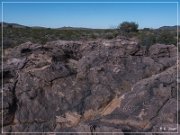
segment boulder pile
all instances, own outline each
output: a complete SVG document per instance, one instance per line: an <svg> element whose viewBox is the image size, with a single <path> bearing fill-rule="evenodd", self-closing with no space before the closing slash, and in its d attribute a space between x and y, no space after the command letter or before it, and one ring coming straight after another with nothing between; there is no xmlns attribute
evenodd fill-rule
<svg viewBox="0 0 180 135"><path fill-rule="evenodd" d="M47 43L44 45L27 42L16 47L4 51L3 76L3 97L2 95L3 106L1 106L1 115L3 112L3 131L8 132L87 132L86 134L101 132L121 132L122 135L126 132L177 132L178 121L177 116L180 111L177 108L178 96L177 85L177 47L173 45L169 45L157 44L153 45L148 48L143 47L133 40L129 39L125 39L101 40L99 39L94 41L64 41L60 40Z"/></svg>

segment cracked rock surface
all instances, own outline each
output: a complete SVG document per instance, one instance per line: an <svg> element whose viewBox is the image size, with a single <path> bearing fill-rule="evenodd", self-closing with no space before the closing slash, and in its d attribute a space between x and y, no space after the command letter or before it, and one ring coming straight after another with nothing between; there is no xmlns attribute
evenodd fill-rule
<svg viewBox="0 0 180 135"><path fill-rule="evenodd" d="M136 42L130 39L124 39L102 40L99 39L94 41L57 41L49 42L44 45L28 42L11 49L5 50L3 69L3 104L1 114L3 113L3 132L88 132L85 134L91 134L99 132L121 132L118 134L128 134L124 132L177 132L177 115L180 111L177 108L177 48L173 45L154 44L148 50L141 46Z"/></svg>

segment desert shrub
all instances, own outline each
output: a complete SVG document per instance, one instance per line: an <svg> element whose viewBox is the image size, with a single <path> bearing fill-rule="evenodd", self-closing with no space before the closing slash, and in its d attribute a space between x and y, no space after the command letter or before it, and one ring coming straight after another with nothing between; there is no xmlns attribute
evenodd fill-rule
<svg viewBox="0 0 180 135"><path fill-rule="evenodd" d="M148 47L154 44L155 42L156 44L156 37L154 33L142 32L141 32L138 37L140 45Z"/></svg>
<svg viewBox="0 0 180 135"><path fill-rule="evenodd" d="M177 43L176 38L176 34L175 33L171 33L171 31L167 30L161 30L163 31L158 31L156 37L157 35L156 41L157 43L168 44L172 44L176 45L176 41Z"/></svg>
<svg viewBox="0 0 180 135"><path fill-rule="evenodd" d="M142 46L146 46L148 47L156 43L165 44L172 44L176 45L177 43L176 35L176 31L164 30L146 30L148 29L140 31L138 36L139 42Z"/></svg>
<svg viewBox="0 0 180 135"><path fill-rule="evenodd" d="M115 38L115 35L111 32L109 32L105 34L105 38L107 39L111 39Z"/></svg>
<svg viewBox="0 0 180 135"><path fill-rule="evenodd" d="M116 30L112 30L114 31L108 32L106 33L105 36L106 39L112 39L117 37L118 35L118 31Z"/></svg>
<svg viewBox="0 0 180 135"><path fill-rule="evenodd" d="M95 33L93 33L89 36L93 39L97 39L98 37L99 36Z"/></svg>
<svg viewBox="0 0 180 135"><path fill-rule="evenodd" d="M41 36L40 42L41 44L45 44L48 40L47 36L43 36L42 38Z"/></svg>
<svg viewBox="0 0 180 135"><path fill-rule="evenodd" d="M138 30L138 24L134 22L122 22L118 27L118 29L121 30L119 31L124 33L137 32Z"/></svg>

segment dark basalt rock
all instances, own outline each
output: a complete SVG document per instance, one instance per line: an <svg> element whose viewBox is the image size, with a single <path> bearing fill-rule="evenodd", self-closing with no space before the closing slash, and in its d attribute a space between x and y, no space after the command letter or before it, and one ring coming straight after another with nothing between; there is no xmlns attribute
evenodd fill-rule
<svg viewBox="0 0 180 135"><path fill-rule="evenodd" d="M130 39L115 39L113 40L101 40L81 42L79 41L57 41L49 42L45 45L33 44L29 42L20 45L16 47L5 51L4 65L3 75L4 79L3 90L3 114L3 131L8 132L88 132L87 134L99 132L122 132L119 134L131 134L126 132L160 132L165 130L165 132L177 132L176 122L178 124L177 117L177 89L177 61L176 47L173 45L153 44L147 51L136 42Z"/></svg>

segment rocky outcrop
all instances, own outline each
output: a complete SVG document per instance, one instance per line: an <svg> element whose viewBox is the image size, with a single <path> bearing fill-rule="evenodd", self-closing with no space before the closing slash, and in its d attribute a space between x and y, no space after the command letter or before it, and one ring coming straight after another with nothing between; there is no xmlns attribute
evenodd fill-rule
<svg viewBox="0 0 180 135"><path fill-rule="evenodd" d="M45 45L35 44L28 42L20 45L16 48L5 50L3 69L3 101L3 131L6 132L90 132L86 134L101 132L121 132L122 135L126 132L177 132L177 116L179 111L177 108L178 95L177 86L177 48L173 45L168 45L156 44L151 46L148 50L141 46L133 40L124 39L102 40L99 39L95 41L57 41L49 42Z"/></svg>

